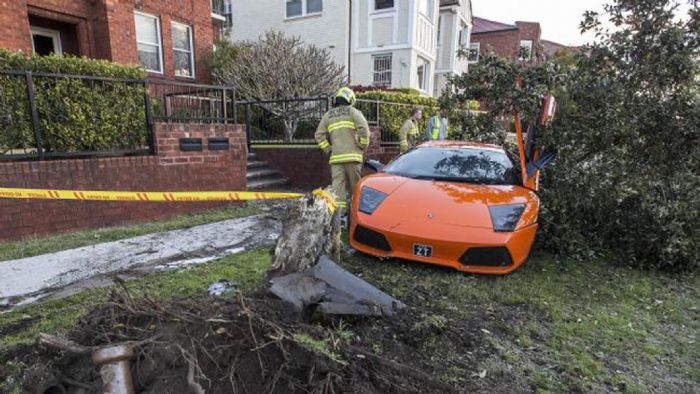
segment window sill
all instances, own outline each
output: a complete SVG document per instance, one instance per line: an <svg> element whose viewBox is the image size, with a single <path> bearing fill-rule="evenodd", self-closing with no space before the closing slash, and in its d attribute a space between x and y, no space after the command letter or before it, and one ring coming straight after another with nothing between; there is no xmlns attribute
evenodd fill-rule
<svg viewBox="0 0 700 394"><path fill-rule="evenodd" d="M395 6L394 8L390 8L384 9L374 10L370 12L370 16L371 15L388 14L393 13L397 11L397 9Z"/></svg>
<svg viewBox="0 0 700 394"><path fill-rule="evenodd" d="M146 72L149 74L163 75L164 74L162 70L161 71L155 70L150 70L146 69Z"/></svg>
<svg viewBox="0 0 700 394"><path fill-rule="evenodd" d="M284 22L292 22L294 21L320 17L323 15L322 12L314 12L316 13L312 13L303 15L288 17L284 18Z"/></svg>

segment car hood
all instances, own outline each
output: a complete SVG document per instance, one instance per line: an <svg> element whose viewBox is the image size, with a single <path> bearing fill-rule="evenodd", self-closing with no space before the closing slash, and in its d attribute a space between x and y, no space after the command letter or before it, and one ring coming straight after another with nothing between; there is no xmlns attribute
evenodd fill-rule
<svg viewBox="0 0 700 394"><path fill-rule="evenodd" d="M380 220L398 223L407 220L416 220L468 227L493 228L488 206L511 204L526 204L526 209L517 228L531 224L536 220L539 203L537 196L531 191L520 186L504 185L481 185L425 180L418 180L387 174L377 174L364 179L361 187L370 187L388 194L387 198L372 215Z"/></svg>

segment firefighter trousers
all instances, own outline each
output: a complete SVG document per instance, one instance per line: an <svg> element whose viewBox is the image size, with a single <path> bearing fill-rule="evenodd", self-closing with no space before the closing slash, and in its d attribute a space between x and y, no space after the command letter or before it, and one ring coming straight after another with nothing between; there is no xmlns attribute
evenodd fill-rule
<svg viewBox="0 0 700 394"><path fill-rule="evenodd" d="M361 177L362 163L352 162L347 163L331 164L332 186L334 192L338 200L338 206L343 209L347 208L347 200L351 198L355 187Z"/></svg>

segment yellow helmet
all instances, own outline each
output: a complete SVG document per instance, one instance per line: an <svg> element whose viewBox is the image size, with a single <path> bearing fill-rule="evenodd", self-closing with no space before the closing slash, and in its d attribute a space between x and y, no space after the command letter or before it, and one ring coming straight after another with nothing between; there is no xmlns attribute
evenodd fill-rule
<svg viewBox="0 0 700 394"><path fill-rule="evenodd" d="M344 88L339 89L336 95L336 98L344 98L351 106L355 104L356 100L355 94L351 89L347 87L342 87Z"/></svg>

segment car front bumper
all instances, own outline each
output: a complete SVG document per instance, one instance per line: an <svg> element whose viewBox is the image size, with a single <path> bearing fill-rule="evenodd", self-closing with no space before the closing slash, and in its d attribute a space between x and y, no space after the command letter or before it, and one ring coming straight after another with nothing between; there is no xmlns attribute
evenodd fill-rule
<svg viewBox="0 0 700 394"><path fill-rule="evenodd" d="M350 243L353 248L361 252L381 258L396 258L443 266L469 273L501 275L511 273L520 267L527 259L537 231L537 223L511 232L496 232L488 228L469 227L438 223L421 223L406 221L390 226L378 226L362 218L363 214L354 214L350 230ZM415 245L423 245L432 247L432 257L417 256L414 252Z"/></svg>

